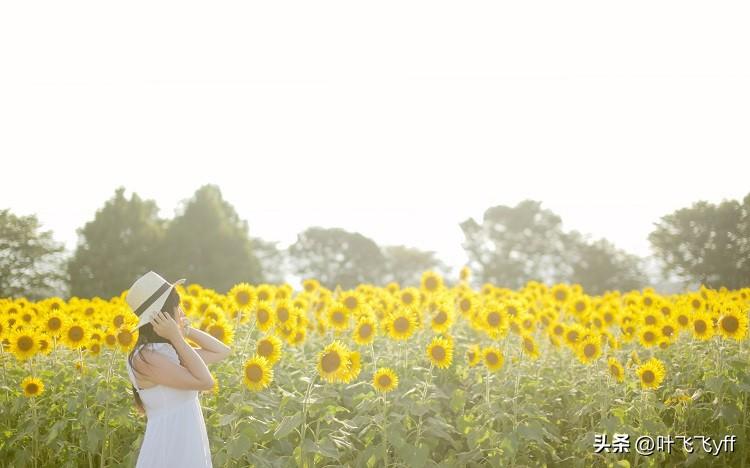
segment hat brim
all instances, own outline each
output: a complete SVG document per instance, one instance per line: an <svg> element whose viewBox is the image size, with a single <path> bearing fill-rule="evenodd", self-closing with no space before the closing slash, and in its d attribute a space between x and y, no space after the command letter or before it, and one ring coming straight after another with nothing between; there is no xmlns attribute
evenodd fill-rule
<svg viewBox="0 0 750 468"><path fill-rule="evenodd" d="M134 332L144 325L151 322L156 314L161 311L164 304L174 288L178 285L185 283L186 279L183 278L171 283L171 287L166 290L159 298L140 315L138 325L131 331Z"/></svg>

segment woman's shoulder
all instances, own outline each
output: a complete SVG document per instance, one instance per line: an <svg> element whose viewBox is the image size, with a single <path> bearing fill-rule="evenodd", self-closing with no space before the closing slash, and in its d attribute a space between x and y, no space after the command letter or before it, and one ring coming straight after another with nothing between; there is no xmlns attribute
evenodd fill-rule
<svg viewBox="0 0 750 468"><path fill-rule="evenodd" d="M176 351L172 344L163 342L156 343L147 343L140 349L155 352L169 356L172 360L179 359Z"/></svg>

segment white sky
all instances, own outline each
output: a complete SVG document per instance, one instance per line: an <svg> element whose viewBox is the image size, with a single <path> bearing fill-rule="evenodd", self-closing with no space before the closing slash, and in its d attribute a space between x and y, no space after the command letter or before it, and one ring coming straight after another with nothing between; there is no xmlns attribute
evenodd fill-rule
<svg viewBox="0 0 750 468"><path fill-rule="evenodd" d="M660 216L700 199L716 202L750 193L750 2L477 2L409 1L353 2L335 2L2 2L0 11L0 206L21 214L34 214L72 249L76 241L75 229L89 221L119 184L157 202L167 217L203 183L217 183L255 235L287 245L310 224L356 230L382 244L399 243L436 251L443 260L457 266L465 260L459 223L470 216L480 219L486 207L534 198L563 217L564 227L607 238L620 247L642 256L650 253L647 236Z"/></svg>

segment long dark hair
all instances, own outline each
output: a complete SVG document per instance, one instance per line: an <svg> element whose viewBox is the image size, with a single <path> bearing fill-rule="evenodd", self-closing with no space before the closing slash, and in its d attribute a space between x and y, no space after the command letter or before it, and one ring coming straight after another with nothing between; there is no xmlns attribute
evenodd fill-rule
<svg viewBox="0 0 750 468"><path fill-rule="evenodd" d="M151 323L147 323L139 328L139 334L138 339L134 347L128 355L128 361L134 374L137 372L133 366L133 356L135 351L140 345L150 343L171 343L165 338L159 335L154 331ZM161 310L171 315L176 319L175 315L177 307L180 303L180 295L173 287ZM142 401L137 391L135 386L131 384L132 391L134 398L136 407L141 414L145 414L145 409ZM139 355L143 361L148 362L143 355Z"/></svg>

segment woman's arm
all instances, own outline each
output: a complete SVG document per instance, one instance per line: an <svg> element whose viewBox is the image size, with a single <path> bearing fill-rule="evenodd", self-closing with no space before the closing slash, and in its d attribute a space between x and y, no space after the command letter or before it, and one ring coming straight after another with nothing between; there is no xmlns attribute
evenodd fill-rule
<svg viewBox="0 0 750 468"><path fill-rule="evenodd" d="M194 349L206 364L217 362L226 358L231 354L231 348L223 343L219 340L208 333L201 330L190 327L186 328L187 333L185 337L198 344L201 348Z"/></svg>

